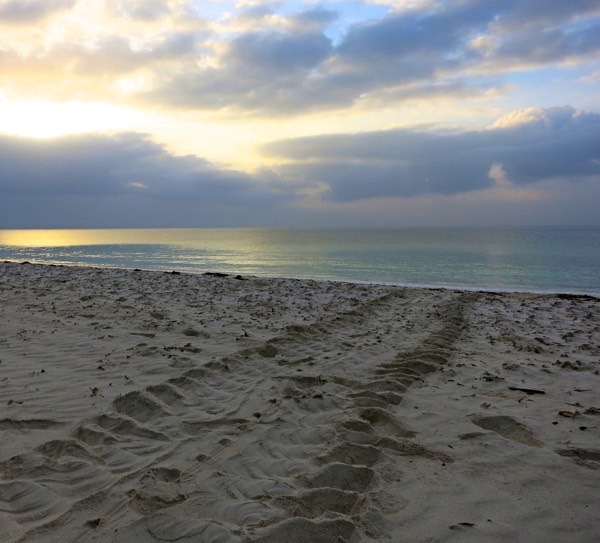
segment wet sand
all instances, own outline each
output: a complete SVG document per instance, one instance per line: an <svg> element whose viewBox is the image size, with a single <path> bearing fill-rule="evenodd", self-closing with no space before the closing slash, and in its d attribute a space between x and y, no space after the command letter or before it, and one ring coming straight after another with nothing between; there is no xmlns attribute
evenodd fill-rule
<svg viewBox="0 0 600 543"><path fill-rule="evenodd" d="M597 542L600 504L600 302L595 297L467 292L299 280L65 267L4 263L0 267L0 542L287 542L498 542L502 541Z"/></svg>

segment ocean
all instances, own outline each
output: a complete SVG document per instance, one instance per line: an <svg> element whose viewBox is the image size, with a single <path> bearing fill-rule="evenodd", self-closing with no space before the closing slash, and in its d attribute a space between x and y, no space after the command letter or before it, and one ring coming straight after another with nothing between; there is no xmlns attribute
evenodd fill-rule
<svg viewBox="0 0 600 543"><path fill-rule="evenodd" d="M107 230L0 230L0 259L81 266L115 267L195 273L214 272L260 276L306 278L415 286L512 291L589 294L600 296L600 227L538 227L508 228L424 228L378 229L133 229Z"/></svg>

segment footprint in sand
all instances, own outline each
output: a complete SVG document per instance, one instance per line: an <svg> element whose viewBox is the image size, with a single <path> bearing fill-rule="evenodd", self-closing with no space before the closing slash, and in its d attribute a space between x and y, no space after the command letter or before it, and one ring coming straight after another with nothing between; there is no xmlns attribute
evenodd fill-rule
<svg viewBox="0 0 600 543"><path fill-rule="evenodd" d="M352 539L356 532L356 526L350 521L343 519L329 519L317 521L298 517L288 519L265 530L259 537L255 539L255 543L278 543L282 542L293 543L303 543L309 541L313 543L325 543L341 541L348 541Z"/></svg>
<svg viewBox="0 0 600 543"><path fill-rule="evenodd" d="M325 466L314 476L307 481L309 487L316 488L328 487L342 490L358 492L363 492L373 480L375 476L375 472L370 468L365 466L356 466L335 462Z"/></svg>
<svg viewBox="0 0 600 543"><path fill-rule="evenodd" d="M328 512L335 512L348 515L355 513L365 499L360 492L350 491L327 487L304 491L298 496L284 496L276 498L275 502L282 507L286 509L295 517L316 518Z"/></svg>
<svg viewBox="0 0 600 543"><path fill-rule="evenodd" d="M560 455L571 459L576 463L587 468L596 470L600 469L600 450L577 448L569 448L567 449L562 449L555 451Z"/></svg>
<svg viewBox="0 0 600 543"><path fill-rule="evenodd" d="M382 453L381 449L368 445L359 444L348 442L343 442L338 444L319 458L324 462L338 462L355 465L362 465L370 467L374 465L379 459Z"/></svg>
<svg viewBox="0 0 600 543"><path fill-rule="evenodd" d="M543 443L533 437L533 432L526 426L520 423L508 416L499 415L497 416L475 416L471 419L473 423L482 428L496 433L507 439L521 443L529 446L538 447L544 447Z"/></svg>

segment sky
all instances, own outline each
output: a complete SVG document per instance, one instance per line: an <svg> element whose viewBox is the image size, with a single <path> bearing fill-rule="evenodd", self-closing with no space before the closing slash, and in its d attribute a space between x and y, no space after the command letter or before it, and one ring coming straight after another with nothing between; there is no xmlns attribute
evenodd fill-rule
<svg viewBox="0 0 600 543"><path fill-rule="evenodd" d="M600 2L596 0L287 0L0 0L0 228L259 227L340 227L600 225Z"/></svg>

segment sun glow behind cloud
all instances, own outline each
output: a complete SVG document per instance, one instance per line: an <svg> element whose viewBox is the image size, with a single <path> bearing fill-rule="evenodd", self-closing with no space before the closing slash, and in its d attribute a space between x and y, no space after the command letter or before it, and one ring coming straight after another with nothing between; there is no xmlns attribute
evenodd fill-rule
<svg viewBox="0 0 600 543"><path fill-rule="evenodd" d="M129 129L133 126L140 124L146 114L140 111L105 103L90 103L78 102L56 103L35 100L23 101L18 101L2 99L0 103L0 132L21 136L39 138L51 138L64 135L91 132L119 131Z"/></svg>

